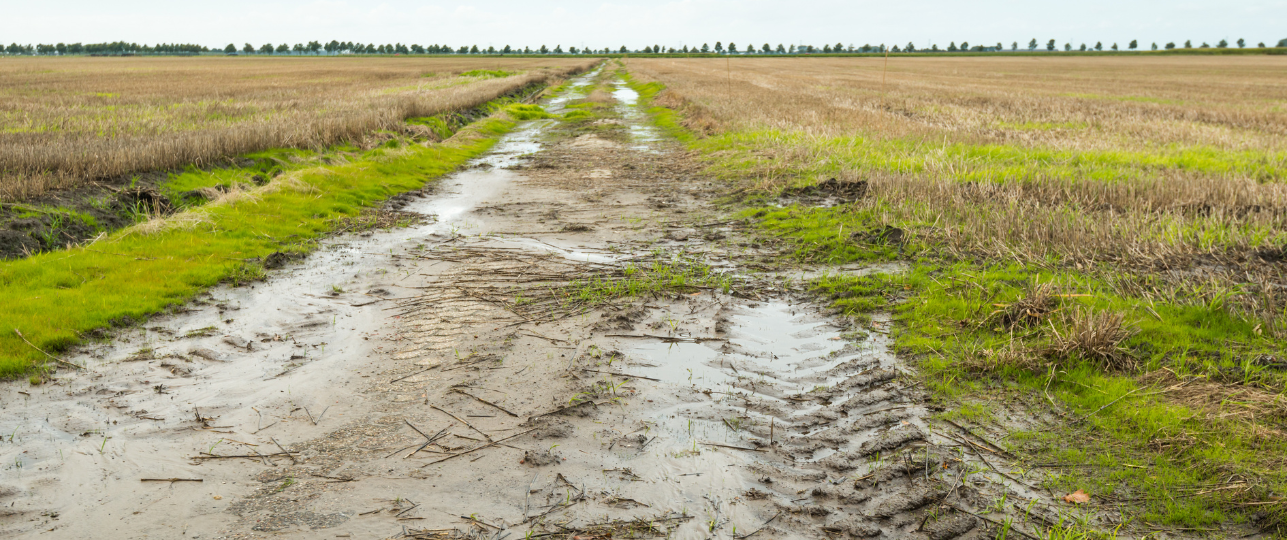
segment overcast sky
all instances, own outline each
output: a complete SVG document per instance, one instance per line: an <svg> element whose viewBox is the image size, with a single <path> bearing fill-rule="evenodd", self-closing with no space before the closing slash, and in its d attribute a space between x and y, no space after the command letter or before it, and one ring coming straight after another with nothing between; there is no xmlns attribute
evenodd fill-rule
<svg viewBox="0 0 1287 540"><path fill-rule="evenodd" d="M1067 0L924 0L920 1L814 0L679 0L637 1L563 0L559 1L495 0L484 2L420 0L224 0L212 1L136 0L62 0L55 2L0 0L0 42L34 43L127 41L141 43L195 43L209 46L338 40L369 43L523 46L556 45L600 48L697 45L719 41L746 44L885 44L946 45L951 41L984 44L1055 40L1061 43L1125 43L1137 38L1143 47L1152 42L1195 40L1194 44L1246 38L1250 45L1263 41L1270 45L1287 36L1287 0Z"/></svg>

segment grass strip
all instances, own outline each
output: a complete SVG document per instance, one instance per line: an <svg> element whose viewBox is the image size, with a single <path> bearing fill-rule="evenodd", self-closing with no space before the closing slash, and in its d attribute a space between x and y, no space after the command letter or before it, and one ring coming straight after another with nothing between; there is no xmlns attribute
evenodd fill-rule
<svg viewBox="0 0 1287 540"><path fill-rule="evenodd" d="M17 329L38 348L56 354L84 340L93 329L130 324L189 300L200 291L227 280L237 282L263 275L258 259L276 251L309 251L314 240L327 234L336 218L348 217L401 192L419 188L491 148L499 136L517 125L509 114L498 114L471 124L444 142L424 145L394 141L339 163L289 171L261 187L227 194L203 206L121 230L91 244L0 264L0 376L15 377L46 366L48 358L18 337ZM520 106L519 117L535 114Z"/></svg>

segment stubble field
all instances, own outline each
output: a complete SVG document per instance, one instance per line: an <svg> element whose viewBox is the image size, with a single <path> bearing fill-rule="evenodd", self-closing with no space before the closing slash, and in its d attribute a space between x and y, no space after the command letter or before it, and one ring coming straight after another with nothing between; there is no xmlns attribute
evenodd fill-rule
<svg viewBox="0 0 1287 540"><path fill-rule="evenodd" d="M208 166L237 155L272 148L315 148L356 139L376 130L399 129L405 119L468 109L543 79L548 71L586 63L580 59L374 58L11 58L0 62L0 202L28 199L55 189L63 189L140 172L191 165Z"/></svg>
<svg viewBox="0 0 1287 540"><path fill-rule="evenodd" d="M854 275L839 271L811 283L838 308L858 319L892 311L899 351L917 360L926 386L949 404L949 415L1005 429L1009 447L1062 474L1053 489L1085 489L1107 507L1142 503L1144 521L1201 527L1231 519L1281 523L1279 498L1287 437L1282 350L1287 342L1287 90L1287 62L1276 57L988 58L891 58L847 59L631 60L628 65L658 119L706 161L709 171L735 182L732 203L766 235L787 242L803 263L899 262L908 265L902 273ZM1018 417L1055 413L1059 422L1015 423Z"/></svg>

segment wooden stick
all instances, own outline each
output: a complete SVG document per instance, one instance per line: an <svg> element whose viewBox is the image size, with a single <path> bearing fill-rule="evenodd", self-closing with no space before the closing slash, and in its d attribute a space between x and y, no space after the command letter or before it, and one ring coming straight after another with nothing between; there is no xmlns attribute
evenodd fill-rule
<svg viewBox="0 0 1287 540"><path fill-rule="evenodd" d="M476 432L477 432L485 437L488 442L493 441L493 439L487 434L466 421L449 412L434 405L431 405L432 408L448 415L465 425Z"/></svg>
<svg viewBox="0 0 1287 540"><path fill-rule="evenodd" d="M516 418L520 416L496 404L473 395L457 388L453 388L452 391L459 393L472 398L485 404L495 408L509 415Z"/></svg>
<svg viewBox="0 0 1287 540"><path fill-rule="evenodd" d="M439 463L486 448L493 446L499 443L531 432L536 430L536 427L523 432L486 444L464 452L458 453L436 461L425 464L422 468L431 465Z"/></svg>
<svg viewBox="0 0 1287 540"><path fill-rule="evenodd" d="M193 479L187 478L144 478L139 481L146 482L168 482L172 483L177 482L203 482L203 479L197 478Z"/></svg>
<svg viewBox="0 0 1287 540"><path fill-rule="evenodd" d="M14 332L28 345L39 352L58 363L83 370L87 368L71 362L59 359L37 347L25 338L25 336L15 327Z"/></svg>

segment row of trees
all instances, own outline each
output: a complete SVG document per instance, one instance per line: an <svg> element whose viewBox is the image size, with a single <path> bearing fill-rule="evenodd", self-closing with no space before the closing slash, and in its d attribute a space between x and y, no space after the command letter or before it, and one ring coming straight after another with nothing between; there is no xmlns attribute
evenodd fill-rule
<svg viewBox="0 0 1287 540"><path fill-rule="evenodd" d="M1097 51L1101 51L1105 48L1102 42L1096 42L1093 47L1089 47L1084 43L1080 45L1078 51L1086 51L1092 48ZM1046 51L1057 51L1056 40L1052 39L1045 44ZM1221 39L1216 43L1215 48L1229 48L1228 40ZM1131 40L1127 46L1129 50L1135 50L1139 48L1138 40ZM1035 50L1039 47L1035 38L1028 43L1028 50ZM1237 48L1244 48L1248 45L1245 39L1240 38L1236 42ZM1168 50L1172 50L1178 48L1174 42L1169 42L1163 47ZM1189 49L1194 48L1191 40L1186 40L1182 48ZM1277 47L1287 47L1287 38L1277 42ZM1065 43L1063 47L1064 51L1073 51L1072 43ZM1212 47L1207 42L1203 42L1196 48L1203 49ZM1114 43L1110 46L1110 50L1115 51L1119 50L1118 44ZM1151 46L1151 50L1159 50L1159 45L1155 41ZM963 42L959 50L974 50L966 48L968 44ZM1266 48L1265 42L1259 42L1256 47ZM1012 46L1012 50L1019 48L1016 41ZM958 50L953 48L955 43L948 50ZM999 42L996 47L1001 48Z"/></svg>
<svg viewBox="0 0 1287 540"><path fill-rule="evenodd" d="M226 54L274 55L401 54L606 54L642 53L647 54L705 53L726 54L815 54L893 52L911 52L1006 51L1004 45L999 42L994 45L972 45L967 42L951 42L945 50L933 45L928 48L918 48L912 43L887 49L885 44L856 46L839 43L818 47L811 45L772 46L766 43L759 47L752 45L741 47L731 41L726 48L722 42L716 42L713 48L706 44L696 47L683 46L679 48L654 45L634 50L625 47L597 49L570 47L565 51L560 44L551 49L544 45L536 49L525 47L521 49L507 45L499 49L489 46L484 49L474 45L455 48L445 45L366 44L334 41L326 43L312 41L307 43L279 44L266 43L259 46L247 43L240 47L230 43L221 50ZM145 54L199 54L221 51L194 44L157 44L153 46L125 42L21 45L14 43L0 49L5 55ZM1104 50L1103 42L1096 42L1092 47L1082 43L1077 51ZM1045 45L1045 51L1055 52L1060 48L1052 38ZM1036 38L1027 44L1027 50L1034 51L1040 49ZM1138 50L1138 40L1131 40L1127 46L1128 50ZM1222 39L1215 44L1216 48L1228 48L1230 43ZM1237 39L1236 44L1240 49L1247 46L1246 39ZM1173 41L1162 46L1169 51L1178 47ZM1014 41L1008 50L1019 51L1019 43ZM1287 38L1277 42L1277 47L1287 47ZM1073 51L1073 45L1065 42L1063 51ZM1192 41L1185 41L1182 48L1194 48ZM1203 42L1195 48L1211 48L1208 43ZM1108 48L1113 51L1119 50L1118 44L1114 43ZM1152 42L1151 50L1159 50L1159 45ZM1263 41L1257 47L1267 47Z"/></svg>
<svg viewBox="0 0 1287 540"><path fill-rule="evenodd" d="M161 43L151 46L125 42L84 44L80 43L67 44L63 43L52 44L22 45L12 43L6 47L0 46L0 52L11 55L46 55L89 54L195 54L211 51L207 47L194 44L167 44Z"/></svg>

